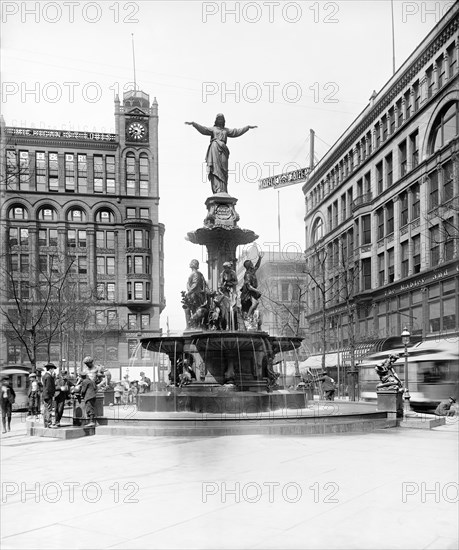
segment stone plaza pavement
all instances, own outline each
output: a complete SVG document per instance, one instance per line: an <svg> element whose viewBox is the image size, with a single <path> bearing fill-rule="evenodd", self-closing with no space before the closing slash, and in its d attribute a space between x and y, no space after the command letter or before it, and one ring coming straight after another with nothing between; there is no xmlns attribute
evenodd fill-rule
<svg viewBox="0 0 459 550"><path fill-rule="evenodd" d="M1 437L1 549L176 549L265 549L456 549L458 545L458 418L449 419L445 425L431 430L395 428L363 434L314 436L282 436L248 435L213 437L123 437L98 435L74 440L61 440L25 436L25 420L15 413L11 431Z"/></svg>

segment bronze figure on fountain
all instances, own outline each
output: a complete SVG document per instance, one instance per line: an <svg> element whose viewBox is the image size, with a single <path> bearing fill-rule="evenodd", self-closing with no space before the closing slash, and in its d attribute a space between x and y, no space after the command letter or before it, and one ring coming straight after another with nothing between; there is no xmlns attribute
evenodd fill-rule
<svg viewBox="0 0 459 550"><path fill-rule="evenodd" d="M220 112L216 117L213 127L206 127L194 122L185 122L185 124L193 126L198 132L211 138L206 154L207 172L213 193L228 193L228 168L229 150L226 144L228 137L233 138L241 136L251 129L257 128L257 126L248 126L238 129L230 129L225 127L225 116Z"/></svg>

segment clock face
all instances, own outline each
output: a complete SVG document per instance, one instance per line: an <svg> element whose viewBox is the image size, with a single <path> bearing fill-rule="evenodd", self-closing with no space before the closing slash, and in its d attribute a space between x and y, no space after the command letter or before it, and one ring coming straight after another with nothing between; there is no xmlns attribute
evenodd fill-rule
<svg viewBox="0 0 459 550"><path fill-rule="evenodd" d="M145 125L139 122L133 122L128 125L127 130L127 134L129 139L135 141L143 141L146 137L146 129Z"/></svg>

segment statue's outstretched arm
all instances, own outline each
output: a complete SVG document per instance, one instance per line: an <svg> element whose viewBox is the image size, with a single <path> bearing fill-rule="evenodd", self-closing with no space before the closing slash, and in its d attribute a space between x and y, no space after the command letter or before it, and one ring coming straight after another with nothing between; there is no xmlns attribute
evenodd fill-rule
<svg viewBox="0 0 459 550"><path fill-rule="evenodd" d="M212 128L206 127L194 122L185 122L186 125L191 125L199 132L204 135L212 136Z"/></svg>

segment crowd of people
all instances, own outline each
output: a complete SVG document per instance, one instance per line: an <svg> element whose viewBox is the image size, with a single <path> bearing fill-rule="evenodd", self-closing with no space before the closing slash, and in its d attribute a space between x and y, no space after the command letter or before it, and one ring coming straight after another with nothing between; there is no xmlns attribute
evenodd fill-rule
<svg viewBox="0 0 459 550"><path fill-rule="evenodd" d="M96 405L96 399L98 392L113 390L114 394L114 402L119 405L138 404L138 395L152 390L152 381L141 371L139 380L130 381L127 374L117 383L112 382L110 371L104 367L96 366L92 357L88 356L83 359L83 365L76 376L71 376L67 370L63 369L59 370L54 363L49 363L35 372L31 372L28 376L27 393L27 420L39 420L42 413L44 428L59 428L66 405L70 406L76 403L80 406L87 420L86 427L95 427ZM16 396L9 379L5 377L1 381L1 406L3 433L10 431L13 406Z"/></svg>

